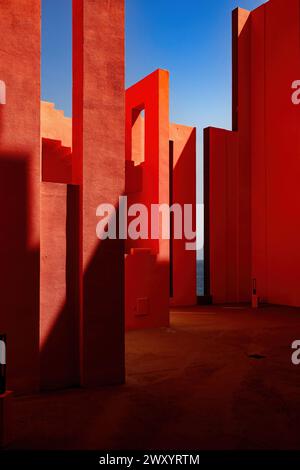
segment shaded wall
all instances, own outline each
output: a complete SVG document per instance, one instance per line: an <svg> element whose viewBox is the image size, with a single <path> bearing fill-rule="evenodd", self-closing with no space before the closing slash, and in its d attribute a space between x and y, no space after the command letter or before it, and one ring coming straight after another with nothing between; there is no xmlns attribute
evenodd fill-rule
<svg viewBox="0 0 300 470"><path fill-rule="evenodd" d="M299 216L300 198L297 186L300 170L299 157L299 118L300 108L292 103L292 82L300 77L299 45L300 27L300 1L271 0L252 12L239 9L234 12L233 21L234 52L233 57L233 127L234 133L211 129L206 130L206 165L209 170L209 202L206 206L210 219L209 245L211 293L215 302L231 302L251 300L252 279L256 279L257 293L265 302L300 306L298 283L300 272L298 241L300 229ZM237 192L233 198L234 210L225 187ZM229 232L234 233L233 242L225 243ZM231 287L228 291L226 278L230 278ZM223 184L218 186L219 180L223 178ZM225 230L224 217L228 223ZM232 256L233 246L236 252Z"/></svg>
<svg viewBox="0 0 300 470"><path fill-rule="evenodd" d="M122 240L98 240L96 234L97 221L96 210L101 203L112 203L118 210L118 199L125 189L125 164L124 159L125 147L124 34L124 0L94 2L94 0L73 0L73 181L80 185L80 254L80 307L81 384L89 386L124 382L124 244Z"/></svg>

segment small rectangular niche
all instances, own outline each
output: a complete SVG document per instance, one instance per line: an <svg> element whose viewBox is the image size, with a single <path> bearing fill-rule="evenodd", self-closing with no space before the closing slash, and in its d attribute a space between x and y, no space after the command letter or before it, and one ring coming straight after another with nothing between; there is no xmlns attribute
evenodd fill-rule
<svg viewBox="0 0 300 470"><path fill-rule="evenodd" d="M132 148L131 147L132 156L132 160L136 166L145 161L145 109L134 108L132 111L132 138L131 142Z"/></svg>

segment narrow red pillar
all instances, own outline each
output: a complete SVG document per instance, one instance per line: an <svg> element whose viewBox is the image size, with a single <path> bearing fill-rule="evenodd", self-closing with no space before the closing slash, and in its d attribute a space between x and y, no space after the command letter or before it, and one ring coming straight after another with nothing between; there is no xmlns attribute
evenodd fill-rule
<svg viewBox="0 0 300 470"><path fill-rule="evenodd" d="M179 204L183 210L188 203L191 207L192 221L190 228L194 233L196 229L196 128L186 126L172 123L170 126L170 205L175 204ZM192 250L188 250L186 245L192 242L186 236L183 229L183 237L179 239L174 238L170 244L170 260L171 282L170 303L174 306L187 306L196 304L196 249Z"/></svg>
<svg viewBox="0 0 300 470"><path fill-rule="evenodd" d="M100 241L96 235L96 227L97 223L96 210L101 203L111 203L118 209L118 198L125 190L125 125L124 54L124 0L101 0L101 2L90 0L73 0L73 157L74 181L79 183L81 190L80 251L82 248L82 257L80 261L81 295L81 383L86 386L119 383L124 381L124 257L123 242L119 240Z"/></svg>

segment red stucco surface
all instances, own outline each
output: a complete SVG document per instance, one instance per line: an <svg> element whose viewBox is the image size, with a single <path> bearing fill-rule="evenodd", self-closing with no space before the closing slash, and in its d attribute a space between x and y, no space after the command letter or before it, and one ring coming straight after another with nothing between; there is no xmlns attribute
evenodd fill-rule
<svg viewBox="0 0 300 470"><path fill-rule="evenodd" d="M39 384L39 269L40 215L39 193L40 177L40 0L7 0L1 4L0 24L1 36L0 61L0 77L6 86L6 105L0 105L0 193L1 215L0 246L1 272L0 319L0 330L7 334L7 354L10 364L8 371L8 388L21 392L37 391Z"/></svg>
<svg viewBox="0 0 300 470"><path fill-rule="evenodd" d="M292 83L299 75L299 59L300 9L298 0L287 2L272 0L252 12L238 9L233 14L233 132L211 129L206 130L206 185L210 187L205 210L209 213L209 235L206 240L210 261L210 292L215 302L228 302L251 301L252 279L256 279L257 293L261 300L271 303L300 306L298 283L300 272L300 262L298 246L300 196L297 190L300 169L299 158L299 107L292 103Z"/></svg>

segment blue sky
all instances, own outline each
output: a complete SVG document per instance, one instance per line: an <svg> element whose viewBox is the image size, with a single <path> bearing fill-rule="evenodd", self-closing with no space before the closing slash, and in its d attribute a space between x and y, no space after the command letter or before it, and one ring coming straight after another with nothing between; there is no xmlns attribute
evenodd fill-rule
<svg viewBox="0 0 300 470"><path fill-rule="evenodd" d="M198 136L198 201L202 201L202 180L201 176L202 158L202 128L211 125L230 128L231 123L231 12L237 5L250 10L265 2L261 0L126 0L126 87L131 85L157 68L169 69L171 79L170 102L171 119L180 123L197 126ZM71 57L72 35L71 12L71 0L42 0L42 99L56 102L56 107L64 110L67 115L71 115L72 62Z"/></svg>

